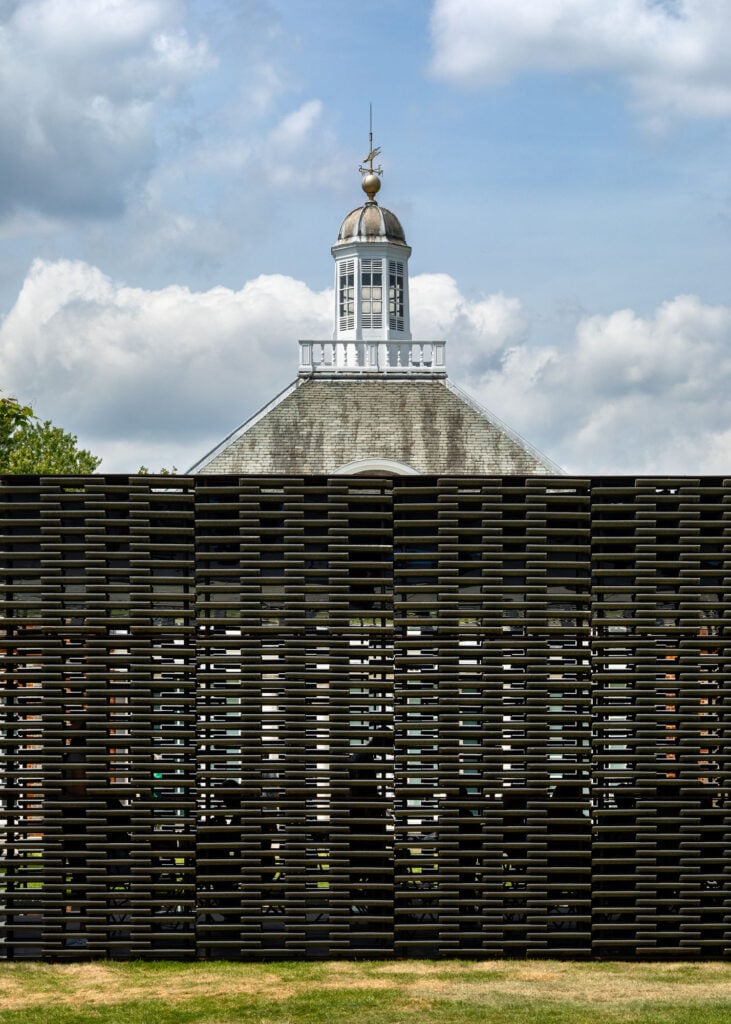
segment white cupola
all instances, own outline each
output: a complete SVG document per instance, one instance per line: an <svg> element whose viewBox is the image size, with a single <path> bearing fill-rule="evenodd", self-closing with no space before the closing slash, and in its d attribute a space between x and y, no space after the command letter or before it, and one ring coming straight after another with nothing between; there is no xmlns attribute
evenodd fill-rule
<svg viewBox="0 0 731 1024"><path fill-rule="evenodd" d="M344 341L410 341L408 270L408 260L411 253L398 218L390 211L380 206L375 198L381 186L381 167L373 168L373 160L381 150L371 147L366 167L361 167L363 190L368 198L365 204L349 213L342 222L337 241L331 250L335 261L335 323L333 339Z"/></svg>
<svg viewBox="0 0 731 1024"><path fill-rule="evenodd" d="M330 341L304 340L299 341L300 352L299 377L388 376L392 378L446 378L445 341L413 341L410 328L408 263L411 251L398 218L390 211L379 205L375 198L380 189L382 169L372 164L381 149L373 148L371 131L370 152L360 169L366 202L349 213L342 222L336 243L331 250L335 263L335 310L333 335Z"/></svg>

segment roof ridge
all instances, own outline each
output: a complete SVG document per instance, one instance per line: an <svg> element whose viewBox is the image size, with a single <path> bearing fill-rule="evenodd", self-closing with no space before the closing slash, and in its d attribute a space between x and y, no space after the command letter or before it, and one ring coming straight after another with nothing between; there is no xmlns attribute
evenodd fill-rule
<svg viewBox="0 0 731 1024"><path fill-rule="evenodd" d="M566 471L557 463L525 439L519 433L509 426L495 414L480 403L464 389L448 378L440 382L475 411L501 430L512 440L528 452L548 469L561 475L566 475Z"/></svg>
<svg viewBox="0 0 731 1024"><path fill-rule="evenodd" d="M191 466L186 475L200 471L200 467L214 459L218 454L261 419L278 405L303 382L304 378L296 378L264 406L233 430L218 444Z"/></svg>

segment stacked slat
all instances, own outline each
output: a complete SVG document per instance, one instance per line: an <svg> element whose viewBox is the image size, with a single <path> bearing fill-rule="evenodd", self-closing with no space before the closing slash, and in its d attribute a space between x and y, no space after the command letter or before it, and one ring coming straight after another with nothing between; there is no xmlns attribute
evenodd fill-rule
<svg viewBox="0 0 731 1024"><path fill-rule="evenodd" d="M391 483L386 480L271 478L216 478L200 480L197 491L198 753L198 874L200 907L199 942L202 955L257 958L378 954L392 945L392 891L390 801L392 746Z"/></svg>
<svg viewBox="0 0 731 1024"><path fill-rule="evenodd" d="M195 899L193 809L195 711L192 606L193 511L189 483L181 479L73 478L11 479L3 487L4 613L5 649L3 679L7 767L4 790L7 799L8 913L5 943L8 956L63 959L93 956L194 956Z"/></svg>
<svg viewBox="0 0 731 1024"><path fill-rule="evenodd" d="M726 956L729 948L727 845L729 839L728 758L725 743L725 718L729 694L728 656L729 494L726 480L650 479L596 480L593 487L594 753L594 854L593 859L594 951L604 956L675 957Z"/></svg>
<svg viewBox="0 0 731 1024"><path fill-rule="evenodd" d="M728 744L731 487L723 478L239 477L5 477L0 484L0 731L0 956L9 959L167 958L286 959L388 956L726 958L731 951L729 864L731 845Z"/></svg>
<svg viewBox="0 0 731 1024"><path fill-rule="evenodd" d="M590 720L589 579L589 501L586 481L442 479L398 482L394 505L396 776L396 948L399 953L479 956L517 953L576 955L586 950L590 941L590 830L589 807Z"/></svg>

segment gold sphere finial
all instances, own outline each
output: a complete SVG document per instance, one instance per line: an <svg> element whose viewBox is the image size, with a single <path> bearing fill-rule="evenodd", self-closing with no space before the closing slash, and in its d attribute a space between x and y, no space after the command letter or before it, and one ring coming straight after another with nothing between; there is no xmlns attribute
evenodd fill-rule
<svg viewBox="0 0 731 1024"><path fill-rule="evenodd" d="M370 171L362 177L362 190L366 193L369 202L376 202L375 197L381 187L381 183L380 179L376 173Z"/></svg>

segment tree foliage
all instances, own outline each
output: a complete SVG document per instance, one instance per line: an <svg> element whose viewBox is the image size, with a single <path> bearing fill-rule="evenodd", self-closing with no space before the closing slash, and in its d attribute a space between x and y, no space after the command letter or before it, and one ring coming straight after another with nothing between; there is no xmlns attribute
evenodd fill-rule
<svg viewBox="0 0 731 1024"><path fill-rule="evenodd" d="M31 407L22 405L12 398L0 398L0 468L4 468L7 464L13 444L13 440L21 426L33 419L33 412Z"/></svg>
<svg viewBox="0 0 731 1024"><path fill-rule="evenodd" d="M90 474L96 470L101 461L87 450L78 448L77 437L54 425L49 421L40 422L30 406L24 406L12 398L0 398L0 472L12 474Z"/></svg>

